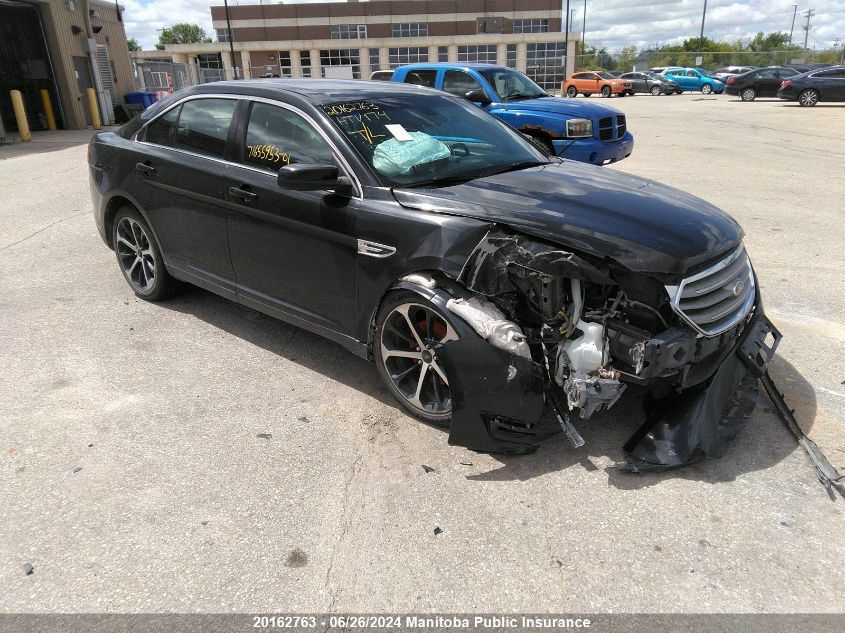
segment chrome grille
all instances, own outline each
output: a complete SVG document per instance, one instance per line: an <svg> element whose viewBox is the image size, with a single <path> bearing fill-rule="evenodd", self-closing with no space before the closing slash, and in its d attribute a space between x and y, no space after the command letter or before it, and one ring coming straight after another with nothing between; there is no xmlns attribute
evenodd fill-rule
<svg viewBox="0 0 845 633"><path fill-rule="evenodd" d="M700 333L709 336L717 335L731 328L744 318L753 306L755 298L755 281L750 261L742 245L716 264L696 274L686 278L677 286L667 286L674 310Z"/></svg>

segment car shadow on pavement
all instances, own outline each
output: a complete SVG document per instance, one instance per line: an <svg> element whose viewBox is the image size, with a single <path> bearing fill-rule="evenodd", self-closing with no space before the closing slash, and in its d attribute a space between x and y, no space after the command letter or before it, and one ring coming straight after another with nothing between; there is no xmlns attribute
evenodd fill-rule
<svg viewBox="0 0 845 633"><path fill-rule="evenodd" d="M624 460L623 445L645 419L639 398L634 393L626 393L610 411L595 415L586 422L572 421L587 443L577 450L560 433L549 439L534 453L520 456L490 455L501 465L485 472L467 476L467 480L483 482L528 480L574 467L589 472L605 470L610 486L627 490L645 488L677 478L713 483L732 481L745 473L766 469L780 462L799 447L776 414L770 400L761 385L757 405L747 427L728 446L722 459L708 459L688 467L660 473L633 474L621 471L618 467ZM194 316L217 328L365 394L398 411L400 407L382 384L374 365L326 339L190 285L182 295L158 305ZM784 393L805 433L809 434L816 414L816 401L814 389L789 362L776 355L770 370L775 382ZM443 432L443 442L447 439L446 428L432 425ZM342 362L326 362L335 358ZM413 424L425 424L414 419Z"/></svg>
<svg viewBox="0 0 845 633"><path fill-rule="evenodd" d="M398 407L387 389L380 380L375 365L344 349L339 345L322 337L221 297L195 286L187 286L178 296L157 305L193 316L232 335L374 398L387 405Z"/></svg>
<svg viewBox="0 0 845 633"><path fill-rule="evenodd" d="M651 487L667 480L680 479L713 483L733 481L746 473L770 468L800 448L776 413L768 396L760 384L760 395L749 423L729 445L721 459L708 458L695 464L670 471L636 474L623 471L619 467L624 461L623 445L645 420L639 398L634 394L626 394L612 410L594 416L586 422L572 421L587 443L577 450L560 434L543 444L534 455L508 457L494 456L503 466L468 478L479 481L499 481L526 480L573 467L590 471L603 470L607 473L609 485L619 489L632 490ZM776 355L770 368L771 375L786 398L804 432L809 435L816 415L816 399L814 389L789 362Z"/></svg>

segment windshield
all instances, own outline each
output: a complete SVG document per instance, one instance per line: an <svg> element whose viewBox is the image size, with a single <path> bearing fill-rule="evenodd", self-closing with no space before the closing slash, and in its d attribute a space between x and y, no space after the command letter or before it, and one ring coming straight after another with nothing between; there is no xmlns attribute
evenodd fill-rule
<svg viewBox="0 0 845 633"><path fill-rule="evenodd" d="M493 88L502 100L523 99L528 99L549 96L542 88L521 72L510 69L495 68L480 71L480 73Z"/></svg>
<svg viewBox="0 0 845 633"><path fill-rule="evenodd" d="M465 100L428 92L419 94L402 94L386 95L373 100L335 103L321 106L323 110L375 172L385 186L411 186L452 184L500 172L550 162L547 158L518 133Z"/></svg>
<svg viewBox="0 0 845 633"><path fill-rule="evenodd" d="M616 77L608 72L600 72L598 73L597 73L601 78L606 79L616 79Z"/></svg>
<svg viewBox="0 0 845 633"><path fill-rule="evenodd" d="M662 81L666 78L656 73L643 73L646 75L651 79L653 80Z"/></svg>

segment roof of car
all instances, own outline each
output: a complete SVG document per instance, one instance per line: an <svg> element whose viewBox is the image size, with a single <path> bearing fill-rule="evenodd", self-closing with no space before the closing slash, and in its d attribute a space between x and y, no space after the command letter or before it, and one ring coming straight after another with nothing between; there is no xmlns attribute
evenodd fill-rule
<svg viewBox="0 0 845 633"><path fill-rule="evenodd" d="M251 79L215 82L203 84L188 89L188 94L216 93L249 95L271 97L278 94L293 93L302 96L315 103L323 104L355 99L369 99L395 93L418 94L423 87L398 83L365 80L301 79L273 79ZM436 91L438 95L444 93Z"/></svg>
<svg viewBox="0 0 845 633"><path fill-rule="evenodd" d="M491 63L469 62L465 63L457 62L420 62L422 63L405 64L397 68L399 69L412 67L415 68L420 68L427 67L436 68L440 67L453 68L458 68L479 69L479 70L495 68L506 68L505 66L498 64Z"/></svg>

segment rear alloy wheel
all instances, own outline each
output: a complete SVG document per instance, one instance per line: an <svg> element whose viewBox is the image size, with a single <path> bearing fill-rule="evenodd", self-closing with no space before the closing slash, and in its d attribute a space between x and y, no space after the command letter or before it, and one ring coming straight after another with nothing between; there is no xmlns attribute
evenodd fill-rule
<svg viewBox="0 0 845 633"><path fill-rule="evenodd" d="M741 91L740 96L743 101L750 102L754 100L757 95L756 91L752 88L746 88Z"/></svg>
<svg viewBox="0 0 845 633"><path fill-rule="evenodd" d="M658 86L653 86L650 91L653 96L659 96L661 93L661 88Z"/></svg>
<svg viewBox="0 0 845 633"><path fill-rule="evenodd" d="M713 89L711 85L709 84L705 84L701 86L701 93L707 95L712 93Z"/></svg>
<svg viewBox="0 0 845 633"><path fill-rule="evenodd" d="M566 93L568 97L573 98L577 97L578 91L577 93L577 89L573 86L569 86L567 89Z"/></svg>
<svg viewBox="0 0 845 633"><path fill-rule="evenodd" d="M126 280L137 296L152 301L158 301L171 295L178 288L177 283L166 271L160 251L145 220L135 209L125 207L117 211L113 225L112 243L121 270Z"/></svg>
<svg viewBox="0 0 845 633"><path fill-rule="evenodd" d="M603 86L601 90L601 96L607 98L611 97L612 91L612 90L610 86Z"/></svg>
<svg viewBox="0 0 845 633"><path fill-rule="evenodd" d="M412 293L400 292L389 297L382 306L377 317L375 353L378 371L390 390L404 408L414 416L427 422L442 424L448 423L451 419L452 403L448 379L437 357L437 349L439 345L459 338L453 326L435 305Z"/></svg>
<svg viewBox="0 0 845 633"><path fill-rule="evenodd" d="M819 94L817 90L810 88L811 89L806 89L800 93L798 97L798 101L800 105L806 107L810 107L814 106L818 103L819 99Z"/></svg>

